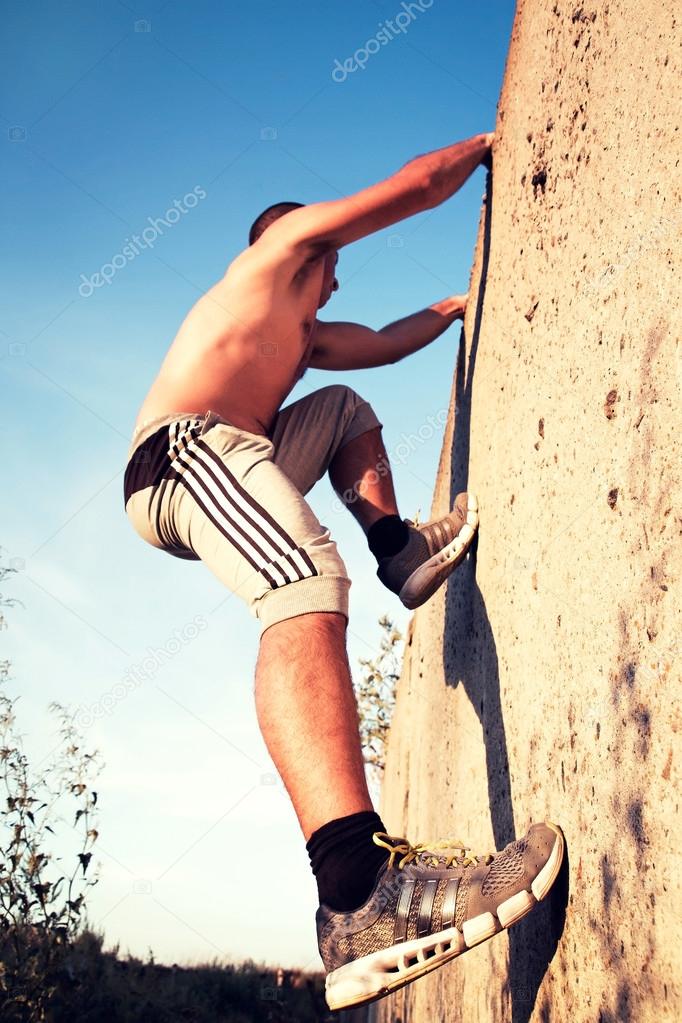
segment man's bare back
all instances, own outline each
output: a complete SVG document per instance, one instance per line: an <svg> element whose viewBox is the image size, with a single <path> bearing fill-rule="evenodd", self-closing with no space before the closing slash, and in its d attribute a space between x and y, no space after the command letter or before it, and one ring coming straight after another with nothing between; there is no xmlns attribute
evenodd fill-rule
<svg viewBox="0 0 682 1023"><path fill-rule="evenodd" d="M214 411L236 426L254 433L266 434L278 409L306 368L313 347L317 308L332 294L333 266L330 279L329 258L322 256L307 264L291 279L288 274L267 272L258 253L247 248L230 266L224 278L211 288L194 306L181 326L138 416L138 423L177 411Z"/></svg>

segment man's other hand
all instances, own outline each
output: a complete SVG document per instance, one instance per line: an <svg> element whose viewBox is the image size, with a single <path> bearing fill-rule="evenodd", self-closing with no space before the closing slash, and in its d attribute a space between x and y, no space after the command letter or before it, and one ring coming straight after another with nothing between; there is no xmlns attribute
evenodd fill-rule
<svg viewBox="0 0 682 1023"><path fill-rule="evenodd" d="M458 320L463 320L465 315L468 297L468 293L461 295L453 295L438 304L439 311L450 316L453 321Z"/></svg>
<svg viewBox="0 0 682 1023"><path fill-rule="evenodd" d="M485 156L482 158L481 163L488 171L492 171L492 167L493 153L492 149L494 140L494 133L487 133L485 137L488 144L488 147Z"/></svg>

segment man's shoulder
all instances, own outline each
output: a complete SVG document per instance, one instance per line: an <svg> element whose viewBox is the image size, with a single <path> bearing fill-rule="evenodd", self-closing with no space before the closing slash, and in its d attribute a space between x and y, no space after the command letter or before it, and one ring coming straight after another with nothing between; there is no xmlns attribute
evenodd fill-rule
<svg viewBox="0 0 682 1023"><path fill-rule="evenodd" d="M269 241L266 234L255 243L239 252L228 266L225 276L225 280L266 275L273 277L282 276L290 282L303 280L319 266L324 254L307 252L290 245L279 237Z"/></svg>
<svg viewBox="0 0 682 1023"><path fill-rule="evenodd" d="M254 255L251 247L247 247L237 254L228 265L225 274L225 278L234 277L241 273L253 272L258 265L259 261L257 257L254 261Z"/></svg>

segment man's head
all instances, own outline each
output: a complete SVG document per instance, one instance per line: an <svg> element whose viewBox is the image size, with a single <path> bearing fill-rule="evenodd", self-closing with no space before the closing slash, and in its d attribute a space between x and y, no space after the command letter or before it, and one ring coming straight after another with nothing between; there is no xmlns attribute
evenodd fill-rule
<svg viewBox="0 0 682 1023"><path fill-rule="evenodd" d="M284 201L273 204L265 209L256 219L251 226L249 233L249 245L253 245L261 236L269 226L281 217L295 209L301 208L305 204L289 201Z"/></svg>
<svg viewBox="0 0 682 1023"><path fill-rule="evenodd" d="M256 219L251 226L249 233L249 246L253 245L275 221L295 209L301 208L306 204L290 201L282 201L267 207ZM338 290L339 286L338 281L335 276L335 268L338 261L338 252L334 251L325 254L325 266L320 298L319 308L325 305L333 292Z"/></svg>

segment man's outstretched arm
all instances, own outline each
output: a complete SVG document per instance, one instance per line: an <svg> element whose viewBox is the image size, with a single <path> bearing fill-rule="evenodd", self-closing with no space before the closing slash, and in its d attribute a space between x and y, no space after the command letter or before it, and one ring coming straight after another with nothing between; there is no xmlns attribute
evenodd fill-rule
<svg viewBox="0 0 682 1023"><path fill-rule="evenodd" d="M287 257L299 262L341 247L424 210L433 208L455 193L477 167L489 158L493 134L481 134L455 144L414 158L389 178L343 199L309 205L291 212L274 223L252 247L253 255L257 252L267 260L268 254L278 262L287 261Z"/></svg>
<svg viewBox="0 0 682 1023"><path fill-rule="evenodd" d="M360 324L341 322L327 322L317 321L313 351L309 363L309 367L330 370L347 370L369 368L395 363L406 356L426 346L441 334L456 320L463 318L466 306L466 294L447 298L413 314L389 324L377 332Z"/></svg>

